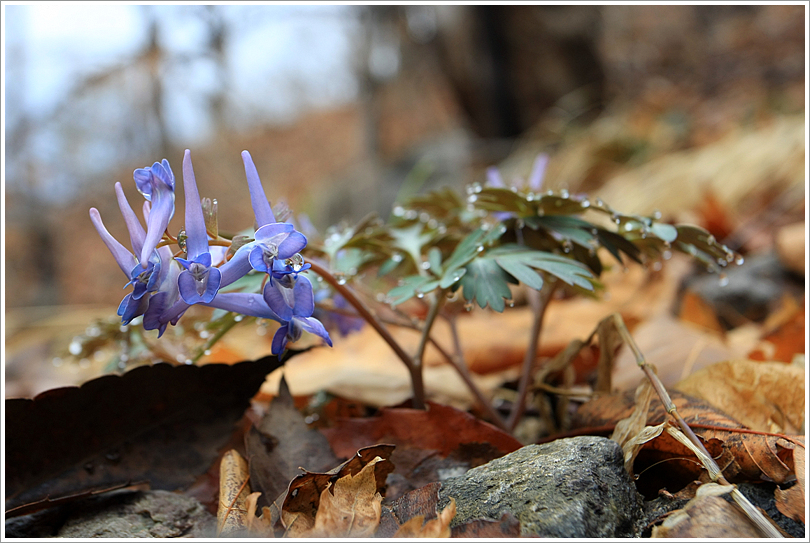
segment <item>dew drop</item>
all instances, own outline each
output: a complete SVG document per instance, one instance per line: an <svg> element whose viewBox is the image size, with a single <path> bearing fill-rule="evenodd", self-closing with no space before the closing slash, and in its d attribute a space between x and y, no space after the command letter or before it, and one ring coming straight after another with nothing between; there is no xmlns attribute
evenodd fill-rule
<svg viewBox="0 0 810 543"><path fill-rule="evenodd" d="M535 197L534 193L528 193L526 196L526 200L528 201L532 201L536 198Z"/></svg>
<svg viewBox="0 0 810 543"><path fill-rule="evenodd" d="M471 185L467 185L465 188L465 190L466 194L470 195L474 193L475 191L473 186Z"/></svg>
<svg viewBox="0 0 810 543"><path fill-rule="evenodd" d="M346 278L342 276L337 279L337 283L340 285L345 285L346 283Z"/></svg>
<svg viewBox="0 0 810 543"><path fill-rule="evenodd" d="M188 365L192 365L193 363L194 362L190 359L189 358L185 359L184 364Z"/></svg>
<svg viewBox="0 0 810 543"><path fill-rule="evenodd" d="M588 199L584 199L580 204L582 208L589 208L591 205L590 201Z"/></svg>
<svg viewBox="0 0 810 543"><path fill-rule="evenodd" d="M616 224L620 224L621 220L619 215L615 213L611 214L611 220Z"/></svg>
<svg viewBox="0 0 810 543"><path fill-rule="evenodd" d="M727 274L723 273L720 273L718 277L718 283L720 287L724 287L728 285L729 281Z"/></svg>
<svg viewBox="0 0 810 543"><path fill-rule="evenodd" d="M436 229L438 225L438 221L435 219L431 219L427 221L427 226L432 229Z"/></svg>
<svg viewBox="0 0 810 543"><path fill-rule="evenodd" d="M179 362L184 362L186 359L185 355L181 354L177 354L179 355L176 355L176 360Z"/></svg>
<svg viewBox="0 0 810 543"><path fill-rule="evenodd" d="M242 315L237 315L234 317L234 321L236 322L240 322L243 320L244 316Z"/></svg>
<svg viewBox="0 0 810 543"><path fill-rule="evenodd" d="M484 250L484 246L482 245L480 245L476 247L476 251L479 253L483 251Z"/></svg>
<svg viewBox="0 0 810 543"><path fill-rule="evenodd" d="M516 228L519 229L523 229L525 226L525 222L523 219L519 218L516 221Z"/></svg>
<svg viewBox="0 0 810 543"><path fill-rule="evenodd" d="M735 260L735 264L739 265L743 265L744 263L744 257L741 255L737 255Z"/></svg>
<svg viewBox="0 0 810 543"><path fill-rule="evenodd" d="M716 243L716 240L714 236L710 234L706 239L706 242L711 245Z"/></svg>
<svg viewBox="0 0 810 543"><path fill-rule="evenodd" d="M515 304L514 301L510 300L508 304L509 307L512 308L516 305Z"/></svg>
<svg viewBox="0 0 810 543"><path fill-rule="evenodd" d="M430 216L427 212L423 212L419 214L419 218L420 222L426 223L430 220Z"/></svg>
<svg viewBox="0 0 810 543"><path fill-rule="evenodd" d="M446 233L446 227L444 224L440 224L437 229L438 234L442 234Z"/></svg>
<svg viewBox="0 0 810 543"><path fill-rule="evenodd" d="M128 330L128 325L122 325L120 326L119 327L119 332L124 333L126 333Z"/></svg>
<svg viewBox="0 0 810 543"><path fill-rule="evenodd" d="M391 257L391 258L393 261L398 263L402 261L403 259L403 255L399 253L394 253Z"/></svg>
<svg viewBox="0 0 810 543"><path fill-rule="evenodd" d="M202 353L206 356L210 356L212 351L210 350L212 349L207 349Z"/></svg>
<svg viewBox="0 0 810 543"><path fill-rule="evenodd" d="M381 293L377 293L375 297L376 301L382 303L384 302L386 297L385 294Z"/></svg>
<svg viewBox="0 0 810 543"><path fill-rule="evenodd" d="M417 290L415 293L416 297L420 299L424 298L425 295L424 292Z"/></svg>
<svg viewBox="0 0 810 543"><path fill-rule="evenodd" d="M429 262L427 261L423 261L425 262L422 262L420 267L424 270L428 270L431 267Z"/></svg>
<svg viewBox="0 0 810 543"><path fill-rule="evenodd" d="M567 239L563 241L563 251L566 253L570 253L573 247L572 242L568 239Z"/></svg>
<svg viewBox="0 0 810 543"><path fill-rule="evenodd" d="M560 192L560 197L566 199L568 199L570 196L569 191L565 189L562 189Z"/></svg>
<svg viewBox="0 0 810 543"><path fill-rule="evenodd" d="M75 356L79 355L82 351L82 347L81 343L78 338L74 338L69 345L68 350L70 354Z"/></svg>
<svg viewBox="0 0 810 543"><path fill-rule="evenodd" d="M517 187L513 186L511 188L510 186L510 191L514 193L517 193L518 191Z"/></svg>
<svg viewBox="0 0 810 543"><path fill-rule="evenodd" d="M405 219L409 220L413 220L417 218L418 214L415 210L409 210L405 212Z"/></svg>
<svg viewBox="0 0 810 543"><path fill-rule="evenodd" d="M397 217L401 217L404 215L405 211L403 207L401 206L395 206L393 210L393 215Z"/></svg>
<svg viewBox="0 0 810 543"><path fill-rule="evenodd" d="M468 196L467 200L469 203L473 203L477 201L477 195L473 194L469 196Z"/></svg>
<svg viewBox="0 0 810 543"><path fill-rule="evenodd" d="M662 214L658 209L654 210L652 215L653 219L658 220L659 220L662 218Z"/></svg>
<svg viewBox="0 0 810 543"><path fill-rule="evenodd" d="M479 183L475 183L472 185L474 193L478 193L482 192L483 188L481 184Z"/></svg>
<svg viewBox="0 0 810 543"><path fill-rule="evenodd" d="M604 202L600 199L602 198L597 198L595 202L595 205L600 208L603 208L604 206Z"/></svg>
<svg viewBox="0 0 810 543"><path fill-rule="evenodd" d="M468 312L472 310L473 306L472 302L466 302L464 306L465 310Z"/></svg>

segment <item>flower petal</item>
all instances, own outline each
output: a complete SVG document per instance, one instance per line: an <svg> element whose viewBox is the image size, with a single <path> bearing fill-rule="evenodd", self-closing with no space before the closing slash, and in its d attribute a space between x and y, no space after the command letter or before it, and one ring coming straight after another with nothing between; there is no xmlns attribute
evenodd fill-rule
<svg viewBox="0 0 810 543"><path fill-rule="evenodd" d="M256 230L254 238L258 241L263 241L270 240L277 237L280 234L288 234L294 231L294 226L289 223L271 223L262 226ZM283 237L278 239L283 239Z"/></svg>
<svg viewBox="0 0 810 543"><path fill-rule="evenodd" d="M314 308L314 298L312 285L307 277L301 275L296 280L293 288L294 294L294 301L293 314L299 317L309 317L313 314Z"/></svg>
<svg viewBox="0 0 810 543"><path fill-rule="evenodd" d="M140 257L141 262L146 262L156 247L163 235L174 213L174 192L172 191L161 182L157 189L152 192L151 208L147 225L147 231Z"/></svg>
<svg viewBox="0 0 810 543"><path fill-rule="evenodd" d="M208 237L205 224L204 215L192 165L190 152L187 148L184 153L183 166L183 179L185 195L185 228L187 236L187 252L189 259L195 260L197 256L208 252Z"/></svg>
<svg viewBox="0 0 810 543"><path fill-rule="evenodd" d="M331 339L327 331L321 322L317 319L313 317L301 317L295 316L293 318L296 324L306 331L310 333L318 336L325 340L327 344L331 347L332 345Z"/></svg>
<svg viewBox="0 0 810 543"><path fill-rule="evenodd" d="M140 254L142 250L146 235L145 231L131 207L124 193L122 186L120 182L115 182L115 188L118 204L128 230L130 237L131 245L135 254Z"/></svg>
<svg viewBox="0 0 810 543"><path fill-rule="evenodd" d="M489 167L486 171L487 179L489 186L494 187L501 188L505 186L505 185L499 171L496 167Z"/></svg>
<svg viewBox="0 0 810 543"><path fill-rule="evenodd" d="M89 212L91 220L98 233L122 270L129 279L131 270L139 263L134 255L130 252L108 232L101 219L100 214L96 208L91 208Z"/></svg>
<svg viewBox="0 0 810 543"><path fill-rule="evenodd" d="M249 258L250 253L253 247L246 245L239 248L231 259L224 264L219 268L222 275L222 280L220 288L229 285L247 274L252 268Z"/></svg>
<svg viewBox="0 0 810 543"><path fill-rule="evenodd" d="M302 250L307 244L307 240L305 236L299 232L294 231L278 245L278 250L279 258L286 259L291 257Z"/></svg>
<svg viewBox="0 0 810 543"><path fill-rule="evenodd" d="M286 322L291 320L294 314L294 307L296 302L294 289L290 289L283 286L277 281L275 282L267 282L264 287L263 294L263 298L269 307L282 321Z"/></svg>
<svg viewBox="0 0 810 543"><path fill-rule="evenodd" d="M249 152L245 150L241 154L243 160L252 205L257 224L261 227L271 223L275 223L275 218L262 186L256 167Z"/></svg>
<svg viewBox="0 0 810 543"><path fill-rule="evenodd" d="M535 191L541 191L549 158L547 154L541 154L536 157L528 182L530 190Z"/></svg>
<svg viewBox="0 0 810 543"><path fill-rule="evenodd" d="M288 329L288 325L285 324L278 329L275 334L272 341L271 352L274 355L278 355L284 351L286 347L288 341L287 334Z"/></svg>
<svg viewBox="0 0 810 543"><path fill-rule="evenodd" d="M261 318L270 319L279 322L284 322L277 314L272 311L263 298L261 294L253 293L233 292L235 293L218 293L211 302L202 304L208 307L216 308L235 313Z"/></svg>

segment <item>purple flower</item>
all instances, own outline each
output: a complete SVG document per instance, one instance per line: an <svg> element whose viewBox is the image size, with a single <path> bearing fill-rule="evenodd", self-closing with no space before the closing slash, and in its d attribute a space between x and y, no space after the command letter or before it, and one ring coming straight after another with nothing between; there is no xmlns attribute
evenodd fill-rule
<svg viewBox="0 0 810 543"><path fill-rule="evenodd" d="M269 274L273 274L273 264L276 259L285 260L300 252L307 244L306 236L294 230L294 226L289 223L271 223L260 227L255 234L255 241L249 255L249 261L252 268Z"/></svg>
<svg viewBox="0 0 810 543"><path fill-rule="evenodd" d="M289 341L298 341L304 330L317 335L326 341L328 345L332 345L331 340L328 333L320 321L312 317L314 309L314 299L311 282L303 275L293 280L268 282L265 286L263 293L264 299L272 311L277 314L283 324L276 333L272 342L272 353L277 355L284 351ZM290 282L294 283L290 286L282 284Z"/></svg>
<svg viewBox="0 0 810 543"><path fill-rule="evenodd" d="M185 193L185 212L187 241L186 245L188 259L177 258L178 262L186 269L178 276L178 285L181 298L188 304L203 303L211 302L221 285L221 272L218 268L212 267L212 258L210 253L202 206L198 191L191 161L190 151L186 150L184 155L183 168L183 178Z"/></svg>
<svg viewBox="0 0 810 543"><path fill-rule="evenodd" d="M133 174L133 178L139 191L151 204L151 211L147 224L147 231L140 253L139 259L142 264L146 263L162 237L174 213L174 200L175 178L168 161L164 158L162 163L155 162L151 167L136 169Z"/></svg>
<svg viewBox="0 0 810 543"><path fill-rule="evenodd" d="M276 222L271 206L265 195L256 167L249 152L245 150L241 154L245 169L252 206L258 228L268 224Z"/></svg>

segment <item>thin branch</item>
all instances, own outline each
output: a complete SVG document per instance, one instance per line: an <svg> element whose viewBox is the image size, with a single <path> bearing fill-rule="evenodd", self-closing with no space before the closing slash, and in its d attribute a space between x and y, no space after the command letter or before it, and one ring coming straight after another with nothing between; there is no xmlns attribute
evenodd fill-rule
<svg viewBox="0 0 810 543"><path fill-rule="evenodd" d="M312 260L309 260L311 267L310 269L321 277L343 296L348 303L353 306L360 316L373 327L376 331L406 366L413 379L416 363L402 348L393 337L387 329L371 312L365 305L351 290L341 283L328 271ZM421 391L422 397L416 398L417 402L424 404L424 391ZM417 394L416 389L413 393Z"/></svg>
<svg viewBox="0 0 810 543"><path fill-rule="evenodd" d="M694 451L713 481L723 485L732 487L731 496L744 511L753 524L767 537L782 538L782 534L777 530L769 520L740 493L736 486L728 482L723 475L721 470L703 444L678 412L676 406L658 377L653 366L647 363L645 358L627 329L620 314L612 315L616 328L635 356L637 364L647 377L661 400L666 410L675 420L682 433L694 447Z"/></svg>

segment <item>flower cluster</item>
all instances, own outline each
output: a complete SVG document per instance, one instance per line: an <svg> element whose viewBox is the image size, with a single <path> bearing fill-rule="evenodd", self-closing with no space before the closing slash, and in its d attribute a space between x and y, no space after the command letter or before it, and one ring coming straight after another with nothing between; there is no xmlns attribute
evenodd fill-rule
<svg viewBox="0 0 810 543"><path fill-rule="evenodd" d="M314 299L312 284L303 273L310 268L300 254L308 240L289 223L276 221L251 157L247 150L242 153L251 200L257 226L254 236L245 243L234 243L226 250L222 239L207 231L205 214L195 181L190 152L186 149L183 162L183 180L185 196L185 230L175 239L168 234L167 227L174 213L175 177L167 160L136 170L133 175L137 188L146 200L143 207L145 230L126 198L119 182L115 186L118 203L129 233L132 253L106 230L97 209L90 208L90 217L97 231L129 280L134 289L124 297L117 311L125 325L142 315L144 328L163 334L169 324L175 325L190 306L197 304L255 317L275 320L281 324L272 342L272 353L278 354L284 351L289 341L297 341L305 330L320 337L331 346L331 338L321 322L313 317ZM262 293L221 291L252 270L267 274ZM182 251L173 255L168 244L176 241Z"/></svg>

